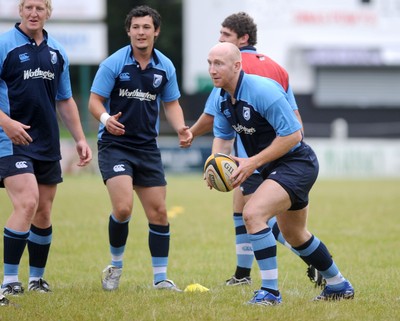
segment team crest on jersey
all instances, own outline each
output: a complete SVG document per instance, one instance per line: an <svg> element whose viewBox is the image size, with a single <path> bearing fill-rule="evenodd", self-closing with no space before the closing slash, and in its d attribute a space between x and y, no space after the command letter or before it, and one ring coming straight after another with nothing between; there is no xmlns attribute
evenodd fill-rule
<svg viewBox="0 0 400 321"><path fill-rule="evenodd" d="M50 51L51 58L51 62L52 64L56 64L58 59L57 60L57 55L54 51Z"/></svg>
<svg viewBox="0 0 400 321"><path fill-rule="evenodd" d="M250 108L248 107L243 107L243 116L246 121L249 121L250 119Z"/></svg>
<svg viewBox="0 0 400 321"><path fill-rule="evenodd" d="M153 86L156 88L160 86L162 82L163 77L164 76L160 75L155 74L153 80Z"/></svg>

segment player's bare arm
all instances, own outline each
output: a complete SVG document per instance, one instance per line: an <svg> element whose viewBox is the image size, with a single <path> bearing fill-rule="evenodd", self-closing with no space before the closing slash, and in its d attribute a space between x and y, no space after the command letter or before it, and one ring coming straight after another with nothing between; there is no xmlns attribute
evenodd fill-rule
<svg viewBox="0 0 400 321"><path fill-rule="evenodd" d="M212 131L214 118L213 116L205 113L202 113L202 114L199 118L195 123L195 124L190 127L190 131L192 132L193 136L193 138L203 135Z"/></svg>
<svg viewBox="0 0 400 321"><path fill-rule="evenodd" d="M92 158L92 153L91 149L86 140L80 120L78 108L74 99L71 96L71 98L64 100L59 101L57 105L60 116L62 120L71 134L73 138L76 143L76 149L79 155L79 159L78 166L85 166L91 162Z"/></svg>
<svg viewBox="0 0 400 321"><path fill-rule="evenodd" d="M190 147L193 136L187 125L185 125L184 117L183 112L178 100L170 102L164 102L164 109L167 120L174 129L178 135L179 141L179 147L184 148Z"/></svg>
<svg viewBox="0 0 400 321"><path fill-rule="evenodd" d="M122 113L120 112L114 115L109 115L106 110L104 106L105 98L95 93L91 93L89 99L89 111L98 121L103 123L109 133L114 134L112 135L120 136L125 134L125 126L119 122L119 118L121 117Z"/></svg>
<svg viewBox="0 0 400 321"><path fill-rule="evenodd" d="M213 141L212 149L212 153L222 153L228 155L230 155L233 149L233 147L234 139L228 140L223 139L216 137L215 137Z"/></svg>

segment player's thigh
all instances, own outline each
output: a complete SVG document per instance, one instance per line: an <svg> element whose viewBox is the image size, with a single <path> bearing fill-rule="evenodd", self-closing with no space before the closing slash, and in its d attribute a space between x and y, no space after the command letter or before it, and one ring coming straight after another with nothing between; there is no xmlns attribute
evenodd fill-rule
<svg viewBox="0 0 400 321"><path fill-rule="evenodd" d="M36 210L38 205L39 199L39 191L37 182L35 177L33 173L26 173L12 176L10 176L4 179L4 184L6 189L14 208L15 212L23 211L26 212L30 212L32 215Z"/></svg>
<svg viewBox="0 0 400 321"><path fill-rule="evenodd" d="M147 217L148 221L152 224L163 225L167 225L168 221L166 207L166 186L159 186L149 187L135 186L135 190L140 200Z"/></svg>
<svg viewBox="0 0 400 321"><path fill-rule="evenodd" d="M245 202L244 197L245 197L239 187L238 187L234 189L233 194L233 209L234 213L242 213Z"/></svg>
<svg viewBox="0 0 400 321"><path fill-rule="evenodd" d="M279 184L273 180L267 179L260 185L247 202L245 206L244 213L245 219L253 219L251 218L263 219L265 222L275 215L282 213L289 208L291 203L290 198L288 194L284 188Z"/></svg>
<svg viewBox="0 0 400 321"><path fill-rule="evenodd" d="M117 220L124 221L130 217L132 212L133 204L133 187L132 180L131 176L127 175L119 175L111 178L106 181L106 185L112 205L113 213Z"/></svg>
<svg viewBox="0 0 400 321"><path fill-rule="evenodd" d="M234 212L238 213L242 213L245 204L256 190L263 182L263 180L260 174L256 173L250 176L246 181L242 183L240 187L236 188L234 191L233 202L233 206Z"/></svg>

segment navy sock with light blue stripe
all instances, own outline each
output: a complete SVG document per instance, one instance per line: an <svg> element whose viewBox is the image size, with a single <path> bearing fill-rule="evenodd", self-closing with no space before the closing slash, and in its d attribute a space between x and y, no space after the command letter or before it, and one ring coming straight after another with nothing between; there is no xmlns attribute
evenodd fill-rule
<svg viewBox="0 0 400 321"><path fill-rule="evenodd" d="M47 261L51 243L52 239L52 226L44 229L39 228L33 225L31 225L30 233L28 239L29 265L29 276L32 278L39 278L43 277Z"/></svg>
<svg viewBox="0 0 400 321"><path fill-rule="evenodd" d="M150 252L152 257L153 275L155 284L166 279L167 279L167 271L169 250L170 238L170 225L165 226L152 224L149 224L149 236L148 240Z"/></svg>
<svg viewBox="0 0 400 321"><path fill-rule="evenodd" d="M295 250L299 252L303 260L309 264L309 265L313 265L316 269L320 271L324 271L328 269L332 265L333 261L331 256L328 250L324 244L316 237L313 234L310 239L302 245L298 247L294 247Z"/></svg>
<svg viewBox="0 0 400 321"><path fill-rule="evenodd" d="M29 234L29 231L25 232L14 231L14 230L4 227L4 255L4 274L5 278L8 276L14 276L18 279L19 264L25 248Z"/></svg>
<svg viewBox="0 0 400 321"><path fill-rule="evenodd" d="M111 264L119 268L123 268L123 259L127 240L129 232L129 224L130 218L124 222L120 222L115 218L113 214L111 214L109 220L109 224L108 228L109 232L109 238L111 257L112 257Z"/></svg>

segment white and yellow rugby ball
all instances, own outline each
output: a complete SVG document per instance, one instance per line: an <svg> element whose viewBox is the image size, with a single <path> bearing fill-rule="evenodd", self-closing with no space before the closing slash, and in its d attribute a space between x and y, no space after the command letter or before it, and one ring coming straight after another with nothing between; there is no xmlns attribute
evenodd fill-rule
<svg viewBox="0 0 400 321"><path fill-rule="evenodd" d="M233 172L237 167L236 162L232 158L227 155L220 153L216 153L209 156L206 161L204 167L204 175L209 185L210 185L216 190L223 192L230 192L233 188L230 179Z"/></svg>

